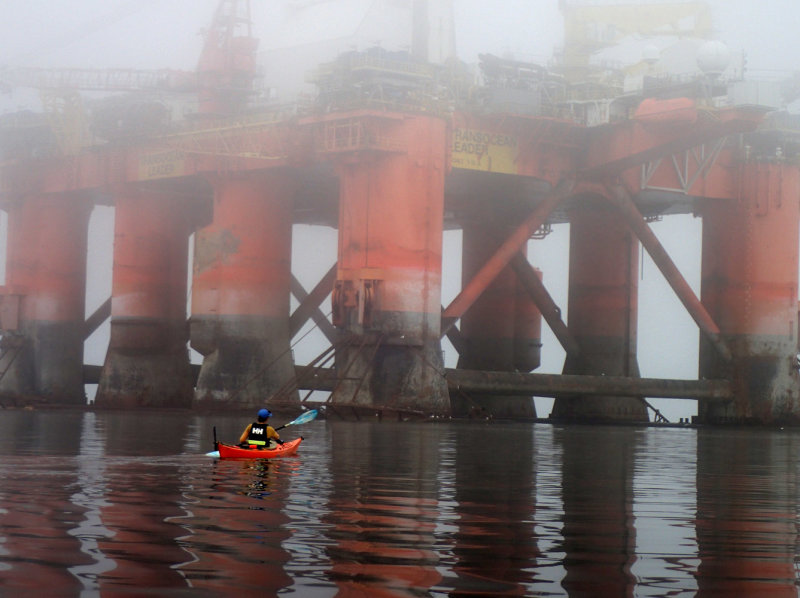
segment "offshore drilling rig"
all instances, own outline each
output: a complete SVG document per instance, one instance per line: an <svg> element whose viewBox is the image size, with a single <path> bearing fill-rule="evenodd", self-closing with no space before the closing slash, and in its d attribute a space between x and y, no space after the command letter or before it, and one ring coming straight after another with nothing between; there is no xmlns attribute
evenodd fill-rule
<svg viewBox="0 0 800 598"><path fill-rule="evenodd" d="M0 74L3 84L37 87L45 99L45 115L15 114L0 121L0 196L8 216L7 278L0 304L0 394L7 404L83 405L92 370L83 365L83 342L109 316L112 330L95 402L98 407L235 409L267 404L288 411L304 407L298 389L329 390L328 412L343 417L420 417L483 414L512 418L535 418L533 396L556 397L551 418L567 421L648 421L648 397L697 398L700 422L794 423L798 415L798 238L800 179L790 118L750 100L748 82L723 78L725 48L710 40L710 12L701 3L652 3L644 13L633 5L561 2L566 27L564 53L552 67L482 54L479 78L449 53L438 32L452 26L452 15L440 5L414 0L412 50L398 53L378 48L343 53L312 73L318 92L311 104L286 106L252 102L258 72L249 1L220 1L195 72L11 69ZM637 276L640 246L647 251L700 331L699 380L642 379L637 365ZM698 58L703 72L679 80L654 70L652 56L627 72L592 63L592 55L628 34L666 31L706 41ZM112 294L95 314L85 317L87 227L92 207L101 204L115 207ZM648 225L674 213L694 213L703 221L702 288L698 298ZM338 230L337 263L309 293L297 284L290 265L294 223L324 224ZM570 226L568 322L546 288L546 274L532 267L524 252L529 240L545 237L554 222ZM136 91L158 89L197 95L196 115L175 123L158 104L112 97L86 110L80 90ZM449 305L441 305L443 230L463 230L462 290ZM317 322L331 345L307 366L292 363L291 339L310 318ZM562 375L533 374L540 361L542 319L567 353ZM440 340L446 335L459 353L458 368L444 368ZM194 234L190 310L187 321L188 244ZM189 362L187 343L204 357L198 372ZM331 296L330 320L318 309ZM290 314L290 295L295 294L300 306Z"/></svg>

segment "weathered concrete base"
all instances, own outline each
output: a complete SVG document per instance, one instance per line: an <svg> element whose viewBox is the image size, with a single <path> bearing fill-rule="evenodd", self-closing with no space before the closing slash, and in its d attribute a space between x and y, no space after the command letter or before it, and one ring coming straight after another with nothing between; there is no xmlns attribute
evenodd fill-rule
<svg viewBox="0 0 800 598"><path fill-rule="evenodd" d="M0 379L0 393L10 397L41 397L48 403L63 405L85 405L86 399L83 383L83 323L28 322L19 334L5 334L0 342L0 372L6 371Z"/></svg>
<svg viewBox="0 0 800 598"><path fill-rule="evenodd" d="M223 318L194 318L191 324L192 346L204 355L195 391L194 406L200 409L212 410L234 408L248 409L266 406L271 409L292 412L301 410L290 344L287 319L271 319L260 317L231 316Z"/></svg>
<svg viewBox="0 0 800 598"><path fill-rule="evenodd" d="M732 381L734 400L726 403L707 402L701 401L698 408L698 422L710 424L731 423L748 423L774 425L800 425L800 378L798 374L797 349L791 337L770 337L762 335L730 337L725 339L735 357L730 367L722 365L715 352L705 341L701 343L700 373L703 378L712 377L728 378Z"/></svg>
<svg viewBox="0 0 800 598"><path fill-rule="evenodd" d="M120 319L112 322L111 339L101 374L95 401L97 407L126 409L143 407L164 408L191 408L193 380L186 343L185 325L181 322L168 323L142 319L130 320Z"/></svg>
<svg viewBox="0 0 800 598"><path fill-rule="evenodd" d="M342 411L344 407L363 408L429 416L450 416L451 410L439 340L421 346L415 345L377 344L373 341L361 345L356 342L337 350L336 359L338 385L331 399L333 407Z"/></svg>

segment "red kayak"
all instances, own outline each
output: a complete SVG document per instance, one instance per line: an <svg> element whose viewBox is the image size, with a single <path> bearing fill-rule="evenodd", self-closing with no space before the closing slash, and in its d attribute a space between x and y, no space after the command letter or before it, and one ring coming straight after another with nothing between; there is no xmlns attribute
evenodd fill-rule
<svg viewBox="0 0 800 598"><path fill-rule="evenodd" d="M279 445L271 449L244 448L236 445L230 445L218 442L218 457L221 459L262 459L289 456L295 454L303 438L300 437L290 441L286 441L283 445ZM210 452L209 456L217 456Z"/></svg>

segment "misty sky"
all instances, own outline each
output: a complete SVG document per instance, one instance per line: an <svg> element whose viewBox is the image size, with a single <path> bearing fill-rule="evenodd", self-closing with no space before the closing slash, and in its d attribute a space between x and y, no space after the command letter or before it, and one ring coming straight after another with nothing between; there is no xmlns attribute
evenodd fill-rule
<svg viewBox="0 0 800 598"><path fill-rule="evenodd" d="M201 31L209 23L218 0L75 0L67 3L50 0L3 0L3 18L0 23L0 66L78 67L89 68L194 69L202 42ZM256 36L260 38L261 61L268 77L291 69L286 57L314 48L362 48L378 43L390 49L407 48L410 42L403 15L411 0L251 0ZM562 23L557 0L454 0L456 44L460 58L474 64L478 53L486 52L546 63L562 40ZM735 53L746 52L750 72L783 77L796 69L800 50L800 0L711 0L718 36ZM641 274L639 357L642 376L692 378L697 376L697 330L649 260L644 257ZM695 291L699 293L699 247L700 221L689 216L677 216L653 226ZM530 244L530 260L544 270L545 284L565 312L566 308L566 262L569 228L560 225L547 240ZM93 220L94 243L92 253L98 274L90 282L89 310L107 296L110 289L110 211L100 209ZM299 229L296 236L315 235L315 247L329 247L315 256L296 251L295 257L302 271L295 271L309 289L335 258L335 231ZM444 293L445 304L457 293L460 280L458 269L459 234L447 233L445 242L446 274ZM564 355L545 325L545 352L541 372L560 372ZM0 113L25 107L36 98L22 90L0 97ZM673 420L696 413L694 403L660 401L655 403ZM101 363L104 343L87 348L87 361ZM295 351L299 361L316 355L316 348ZM549 401L536 400L540 416L549 414ZM453 365L456 353L446 345L447 365ZM631 64L641 57L630 56Z"/></svg>

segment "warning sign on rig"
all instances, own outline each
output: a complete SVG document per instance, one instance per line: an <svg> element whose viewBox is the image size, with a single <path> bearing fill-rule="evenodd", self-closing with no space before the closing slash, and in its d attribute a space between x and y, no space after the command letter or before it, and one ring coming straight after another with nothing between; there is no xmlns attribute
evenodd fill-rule
<svg viewBox="0 0 800 598"><path fill-rule="evenodd" d="M169 150L147 154L140 155L139 166L139 180L145 180L181 176L184 174L184 153L180 150Z"/></svg>
<svg viewBox="0 0 800 598"><path fill-rule="evenodd" d="M517 139L512 136L498 133L462 128L455 128L453 132L453 140L451 161L454 168L469 169L512 174L517 173L517 166L516 162L518 149Z"/></svg>

